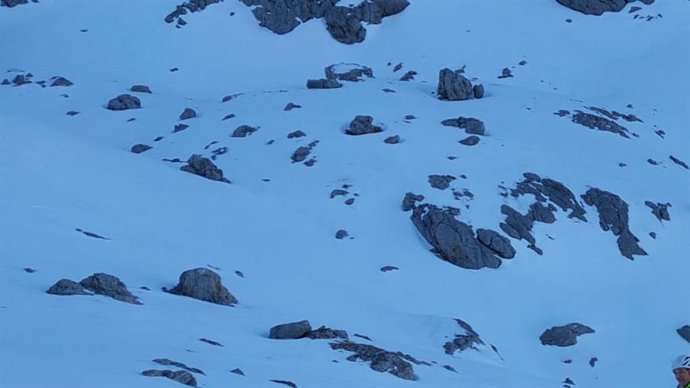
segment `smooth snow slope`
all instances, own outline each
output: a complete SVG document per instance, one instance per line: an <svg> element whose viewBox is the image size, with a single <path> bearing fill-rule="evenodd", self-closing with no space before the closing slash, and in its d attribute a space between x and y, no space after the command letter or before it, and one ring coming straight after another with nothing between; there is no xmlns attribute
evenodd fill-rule
<svg viewBox="0 0 690 388"><path fill-rule="evenodd" d="M196 378L203 387L276 387L271 379L294 381L299 387L560 387L567 376L580 387L673 385L668 361L689 347L674 331L690 321L683 299L687 296L690 172L668 160L669 154L690 162L690 78L684 71L690 67L690 3L679 1L658 2L638 12L664 16L647 22L624 12L594 17L574 13L552 1L416 1L404 12L368 29L367 41L355 46L343 46L329 37L321 21L311 21L281 37L259 27L247 6L228 0L185 18L190 24L178 30L162 21L177 1L45 1L0 11L0 69L10 81L19 70L33 73L35 80L61 75L76 83L69 88L0 87L0 385L10 387L176 387L179 383L138 374L156 367L153 358L169 358L206 371ZM630 228L649 255L630 261L619 254L613 234L601 231L596 210L586 206L588 223L571 220L559 211L556 224L536 224L534 232L542 257L511 239L518 255L495 270L468 271L435 258L399 204L407 191L426 195L426 202L462 208L459 219L478 228L499 229L501 203L525 212L530 201L498 195L521 179L525 171L559 180L579 196L591 186L617 193L630 205ZM349 354L331 351L326 341L276 341L265 338L271 325L303 319L371 337L374 345L438 364L414 366L420 380L412 383L346 360ZM232 309L167 294L159 289L173 286L182 270L214 265L240 303ZM59 297L44 293L59 278L81 279L97 271L117 275L145 304L134 306L101 297ZM629 139L588 129L552 114L561 109L584 110L587 105L638 115L644 123L622 123L640 136ZM488 89L486 99L444 103L433 98L440 67L462 67ZM200 153L213 140L230 151L216 160L233 184L213 182L178 171L180 164L160 161ZM321 78L324 65L351 61L372 67L376 78L330 90L306 90L306 78ZM547 328L576 321L596 328L597 334L582 336L573 348L542 347L537 337ZM461 331L451 318L465 319L498 354L487 347L446 356L442 344ZM467 135L439 121L460 116L478 117L486 123L487 134L475 148L456 143ZM153 95L141 95L142 110L113 113L103 108L109 99L140 83L151 86ZM426 181L429 174L467 175L450 186L471 191L475 199L454 200L451 192L432 189ZM342 132L356 114L371 114L384 133L350 138ZM314 167L290 163L292 151L317 139ZM658 222L644 201L671 202L671 222ZM184 132L171 133L185 106L200 113ZM351 207L328 194L345 183L358 195ZM241 123L261 127L247 139L227 136ZM137 156L128 151L137 142L155 147ZM76 227L111 238L96 241L74 231ZM419 73L414 82L396 81L409 69ZM514 78L497 79L503 67L513 67ZM335 240L337 229L346 229L354 239ZM398 134L403 142L388 146L382 139ZM288 140L287 134L300 128L308 136ZM197 341L203 337L223 343L222 349ZM399 271L380 272L384 265L398 266ZM288 101L303 108L284 112ZM222 96L244 93L224 104ZM591 356L600 359L594 368L587 365ZM388 63L404 65L395 74ZM248 376L228 372L238 367ZM664 140L653 132L664 129Z"/></svg>

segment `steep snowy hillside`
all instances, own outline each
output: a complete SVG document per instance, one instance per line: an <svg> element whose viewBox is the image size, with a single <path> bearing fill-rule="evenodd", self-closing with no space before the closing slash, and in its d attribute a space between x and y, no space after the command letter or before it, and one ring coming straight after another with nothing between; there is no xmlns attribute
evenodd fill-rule
<svg viewBox="0 0 690 388"><path fill-rule="evenodd" d="M690 349L689 311L683 306L689 277L690 193L690 1L633 2L620 9L585 8L587 1L420 0L367 2L234 0L192 1L81 0L1 1L0 19L0 387L232 387L552 387L673 386L669 360ZM186 276L202 276L186 284Z"/></svg>

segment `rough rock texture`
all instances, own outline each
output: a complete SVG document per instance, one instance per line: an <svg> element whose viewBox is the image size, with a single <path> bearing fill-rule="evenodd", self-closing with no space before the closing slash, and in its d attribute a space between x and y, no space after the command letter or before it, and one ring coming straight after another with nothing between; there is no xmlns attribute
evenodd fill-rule
<svg viewBox="0 0 690 388"><path fill-rule="evenodd" d="M140 85L138 84L136 85L131 86L129 90L132 92L145 93L150 94L152 93L148 85Z"/></svg>
<svg viewBox="0 0 690 388"><path fill-rule="evenodd" d="M61 279L48 289L47 292L48 294L59 295L92 295L84 289L82 285L78 283L68 279Z"/></svg>
<svg viewBox="0 0 690 388"><path fill-rule="evenodd" d="M685 162L679 159L672 155L670 155L669 158L675 163L685 168L686 169L690 169L690 166Z"/></svg>
<svg viewBox="0 0 690 388"><path fill-rule="evenodd" d="M544 345L550 345L562 347L576 345L578 336L585 334L595 333L595 330L585 325L578 323L571 323L566 325L553 327L545 331L539 338L543 346Z"/></svg>
<svg viewBox="0 0 690 388"><path fill-rule="evenodd" d="M312 329L310 323L306 320L301 321L277 325L271 328L269 334L269 338L274 339L297 339L305 337Z"/></svg>
<svg viewBox="0 0 690 388"><path fill-rule="evenodd" d="M334 79L308 79L306 85L308 89L332 89L339 88L343 86L341 83Z"/></svg>
<svg viewBox="0 0 690 388"><path fill-rule="evenodd" d="M168 366L170 365L187 370L187 371L199 374L205 375L205 373L201 370L197 368L190 367L186 365L183 363L163 358L161 359L154 359L153 362L158 364L161 365Z"/></svg>
<svg viewBox="0 0 690 388"><path fill-rule="evenodd" d="M133 304L142 304L127 288L125 284L117 277L104 273L97 273L81 280L79 284L86 289L95 293L96 294L107 296L120 301Z"/></svg>
<svg viewBox="0 0 690 388"><path fill-rule="evenodd" d="M492 230L484 229L477 229L477 240L492 251L496 255L504 259L512 259L516 253L509 240L496 232Z"/></svg>
<svg viewBox="0 0 690 388"><path fill-rule="evenodd" d="M498 268L502 261L496 256L496 252L476 238L472 227L454 218L458 213L457 209L441 209L433 205L425 204L413 208L411 219L421 234L434 248L433 252L441 258L453 264L467 269ZM509 242L505 240L506 245L510 246ZM505 247L501 249L507 252Z"/></svg>
<svg viewBox="0 0 690 388"><path fill-rule="evenodd" d="M658 220L661 221L663 220L670 221L670 215L668 209L672 205L669 203L655 203L651 201L645 201L645 205L652 209L652 214L655 215Z"/></svg>
<svg viewBox="0 0 690 388"><path fill-rule="evenodd" d="M628 220L628 205L618 196L612 193L600 190L596 188L590 188L582 197L587 204L596 207L599 213L599 223L603 231L611 231L614 235L618 237L617 242L621 254L631 260L633 260L633 255L648 255L638 244L639 240L629 229Z"/></svg>
<svg viewBox="0 0 690 388"><path fill-rule="evenodd" d="M468 79L463 76L463 70L452 70L445 68L439 72L439 80L437 90L437 98L442 100L457 101L467 100L470 99L483 97L483 87L481 93L476 93L472 84ZM479 94L479 97L475 96L475 94Z"/></svg>
<svg viewBox="0 0 690 388"><path fill-rule="evenodd" d="M444 190L449 188L451 182L457 179L450 175L428 175L428 181L432 188L435 188L440 190Z"/></svg>
<svg viewBox="0 0 690 388"><path fill-rule="evenodd" d="M288 134L287 137L290 139L294 138L298 138L306 136L306 135L307 134L300 130L296 130Z"/></svg>
<svg viewBox="0 0 690 388"><path fill-rule="evenodd" d="M457 127L461 129L464 129L466 133L473 135L485 135L485 124L480 120L475 118L467 117L459 117L456 119L446 119L441 122L442 125L447 126Z"/></svg>
<svg viewBox="0 0 690 388"><path fill-rule="evenodd" d="M384 143L389 144L396 144L400 143L400 136L398 135L393 135L395 136L386 137L388 138L384 139Z"/></svg>
<svg viewBox="0 0 690 388"><path fill-rule="evenodd" d="M237 299L223 286L219 275L213 271L205 268L198 268L185 271L180 275L178 284L172 289L167 292L174 294L181 295L208 302L223 305L232 305L238 303Z"/></svg>
<svg viewBox="0 0 690 388"><path fill-rule="evenodd" d="M188 164L180 168L183 171L204 177L211 180L230 183L229 179L224 178L223 170L218 168L211 160L195 153L187 161Z"/></svg>
<svg viewBox="0 0 690 388"><path fill-rule="evenodd" d="M412 363L419 364L421 363L409 355L398 352L392 352L370 345L356 343L348 341L330 342L330 347L334 350L340 349L355 353L347 358L348 361L356 361L359 359L370 363L370 368L378 372L387 372L402 379L414 381L420 379L415 375Z"/></svg>
<svg viewBox="0 0 690 388"><path fill-rule="evenodd" d="M511 196L517 198L523 195L529 194L533 195L538 202L543 203L552 202L564 211L571 210L567 218L576 218L585 222L587 221L585 217L586 211L578 202L574 194L563 184L553 179L547 178L543 178L536 174L527 172L523 174L524 180L517 184L516 188L511 190Z"/></svg>
<svg viewBox="0 0 690 388"><path fill-rule="evenodd" d="M453 355L457 351L463 351L470 348L476 350L478 345L483 345L484 343L470 325L461 319L454 319L465 332L464 334L456 334L454 339L444 344L444 349L446 354Z"/></svg>
<svg viewBox="0 0 690 388"><path fill-rule="evenodd" d="M358 115L349 123L349 129L346 130L346 134L351 135L360 135L376 133L381 132L383 128L376 126L372 125L373 118L371 116L363 115Z"/></svg>
<svg viewBox="0 0 690 388"><path fill-rule="evenodd" d="M167 370L147 370L142 372L142 376L159 377L164 377L168 378L177 382L188 386L197 387L197 382L193 375L190 372L182 370L175 371Z"/></svg>
<svg viewBox="0 0 690 388"><path fill-rule="evenodd" d="M572 121L576 123L587 127L591 129L596 129L600 131L605 131L614 133L626 138L631 138L628 134L628 130L611 119L587 113L578 110L572 117Z"/></svg>
<svg viewBox="0 0 690 388"><path fill-rule="evenodd" d="M622 10L627 5L625 4L633 2L636 0L557 0L558 3L573 10L589 15L601 15L605 12L618 12ZM643 3L650 4L654 2L654 0L642 0Z"/></svg>
<svg viewBox="0 0 690 388"><path fill-rule="evenodd" d="M292 162L295 163L303 162L309 156L311 152L311 148L309 147L303 146L299 146L293 153L291 157Z"/></svg>
<svg viewBox="0 0 690 388"><path fill-rule="evenodd" d="M152 148L151 146L144 144L137 144L133 146L132 146L130 150L132 153L139 154L144 152Z"/></svg>
<svg viewBox="0 0 690 388"><path fill-rule="evenodd" d="M422 195L417 195L410 192L409 192L407 193L406 193L404 198L402 202L402 210L406 212L415 208L416 204L416 202L420 202L424 200L425 197Z"/></svg>
<svg viewBox="0 0 690 388"><path fill-rule="evenodd" d="M467 146L473 146L479 143L480 142L480 138L478 136L472 135L458 142L460 143Z"/></svg>
<svg viewBox="0 0 690 388"><path fill-rule="evenodd" d="M190 108L185 108L183 112L180 114L179 119L181 120L185 120L197 117L197 114L195 110Z"/></svg>
<svg viewBox="0 0 690 388"><path fill-rule="evenodd" d="M257 128L247 125L241 125L234 130L231 136L232 137L246 137L252 134L258 130Z"/></svg>
<svg viewBox="0 0 690 388"><path fill-rule="evenodd" d="M677 333L684 339L689 343L690 343L690 325L684 325L684 326L678 329L677 328Z"/></svg>
<svg viewBox="0 0 690 388"><path fill-rule="evenodd" d="M141 108L141 104L140 100L136 97L128 94L122 94L110 100L107 105L107 109L117 111L133 109L137 109Z"/></svg>
<svg viewBox="0 0 690 388"><path fill-rule="evenodd" d="M284 108L283 110L286 111L290 111L290 110L302 108L302 106L291 102L289 102Z"/></svg>
<svg viewBox="0 0 690 388"><path fill-rule="evenodd" d="M344 330L335 330L322 326L317 329L309 331L305 336L307 338L316 340L321 339L333 339L338 338L348 340L348 333Z"/></svg>
<svg viewBox="0 0 690 388"><path fill-rule="evenodd" d="M342 81L356 82L361 81L363 77L374 78L373 71L371 68L353 63L342 63L328 66L324 70L327 79L335 79Z"/></svg>
<svg viewBox="0 0 690 388"><path fill-rule="evenodd" d="M9 8L22 4L27 4L30 2L27 0L0 0L0 6L11 7ZM39 1L37 0L32 0L32 2L36 3Z"/></svg>
<svg viewBox="0 0 690 388"><path fill-rule="evenodd" d="M187 23L180 17L188 12L199 12L205 9L209 5L221 2L222 0L190 0L177 6L176 5L176 9L167 15L164 19L166 23L171 23L177 20L177 25L179 26Z"/></svg>
<svg viewBox="0 0 690 388"><path fill-rule="evenodd" d="M72 86L73 84L72 82L65 78L60 76L61 77L54 77L53 81L50 86L55 87Z"/></svg>

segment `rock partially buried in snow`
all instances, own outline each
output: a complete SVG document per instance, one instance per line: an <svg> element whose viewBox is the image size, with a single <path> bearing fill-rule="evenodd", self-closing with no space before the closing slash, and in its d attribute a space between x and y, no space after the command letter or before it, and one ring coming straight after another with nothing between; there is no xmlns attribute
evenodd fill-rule
<svg viewBox="0 0 690 388"><path fill-rule="evenodd" d="M127 288L125 284L117 277L104 273L97 273L95 274L83 279L80 283L84 288L97 294L107 296L120 301L133 304L142 304Z"/></svg>
<svg viewBox="0 0 690 388"><path fill-rule="evenodd" d="M460 143L467 146L473 146L479 143L480 142L480 138L478 136L472 135L458 142Z"/></svg>
<svg viewBox="0 0 690 388"><path fill-rule="evenodd" d="M172 380L185 385L193 387L197 387L197 382L193 375L190 372L182 370L175 371L167 370L147 370L140 373L144 376L155 377L165 377Z"/></svg>
<svg viewBox="0 0 690 388"><path fill-rule="evenodd" d="M219 275L213 271L205 268L196 268L184 272L180 275L178 284L172 289L167 291L173 294L185 296L204 301L221 305L232 305L238 303L237 299L223 286Z"/></svg>
<svg viewBox="0 0 690 388"><path fill-rule="evenodd" d="M197 114L195 110L190 108L185 108L183 112L180 114L179 119L181 120L185 120L197 117Z"/></svg>
<svg viewBox="0 0 690 388"><path fill-rule="evenodd" d="M485 344L480 338L477 332L466 322L460 319L454 319L465 332L464 334L455 334L455 338L451 341L447 342L443 347L446 354L453 355L457 351L463 351L467 349L477 349L477 346Z"/></svg>
<svg viewBox="0 0 690 388"><path fill-rule="evenodd" d="M61 77L55 77L52 82L50 86L53 87L59 87L72 86L73 84L72 82L65 78L60 76Z"/></svg>
<svg viewBox="0 0 690 388"><path fill-rule="evenodd" d="M246 137L252 134L258 130L257 128L247 125L241 125L234 130L231 136L232 137Z"/></svg>
<svg viewBox="0 0 690 388"><path fill-rule="evenodd" d="M150 86L136 84L130 87L130 91L133 92L144 93L151 94L152 93L149 87Z"/></svg>
<svg viewBox="0 0 690 388"><path fill-rule="evenodd" d="M132 96L128 94L122 94L110 100L107 105L107 109L117 111L133 109L137 109L141 108L141 103L139 98Z"/></svg>
<svg viewBox="0 0 690 388"><path fill-rule="evenodd" d="M371 68L353 63L342 63L340 64L336 64L326 67L324 71L327 79L334 79L344 81L356 82L361 81L363 77L374 78L373 71Z"/></svg>
<svg viewBox="0 0 690 388"><path fill-rule="evenodd" d="M542 345L551 345L561 347L574 346L577 342L577 337L581 335L595 333L595 330L585 325L578 323L571 323L566 325L553 327L545 331L539 338Z"/></svg>
<svg viewBox="0 0 690 388"><path fill-rule="evenodd" d="M47 290L47 294L58 295L92 295L84 289L82 285L74 281L67 279L61 279Z"/></svg>
<svg viewBox="0 0 690 388"><path fill-rule="evenodd" d="M690 325L684 325L684 326L678 329L677 328L677 333L685 340L689 343L690 343Z"/></svg>
<svg viewBox="0 0 690 388"><path fill-rule="evenodd" d="M269 334L269 338L274 339L297 339L305 337L312 329L310 323L306 320L301 321L277 325L271 328Z"/></svg>
<svg viewBox="0 0 690 388"><path fill-rule="evenodd" d="M463 76L463 70L452 70L445 68L439 72L439 80L437 90L437 98L442 100L455 101L461 101L476 98L482 98L484 94L483 87L481 89L475 88L469 80Z"/></svg>
<svg viewBox="0 0 690 388"><path fill-rule="evenodd" d="M485 135L485 126L484 122L478 119L470 117L459 117L456 119L447 119L442 121L441 124L445 126L450 126L459 128L464 129L467 134L476 135Z"/></svg>
<svg viewBox="0 0 690 388"><path fill-rule="evenodd" d="M378 372L387 372L399 378L414 381L420 379L414 372L412 363L419 364L421 363L411 356L398 352L392 352L370 345L356 343L349 341L330 342L330 347L334 350L344 350L355 353L347 358L348 361L356 361L360 359L366 362L370 362L370 368Z"/></svg>
<svg viewBox="0 0 690 388"><path fill-rule="evenodd" d="M308 89L332 89L339 88L343 86L341 83L334 79L309 79L306 85Z"/></svg>
<svg viewBox="0 0 690 388"><path fill-rule="evenodd" d="M137 144L133 146L132 146L130 150L132 153L139 154L144 152L152 148L151 146L144 144Z"/></svg>
<svg viewBox="0 0 690 388"><path fill-rule="evenodd" d="M231 182L223 176L223 170L218 168L211 160L195 153L187 161L188 164L180 168L180 170L204 177L211 180L229 183Z"/></svg>
<svg viewBox="0 0 690 388"><path fill-rule="evenodd" d="M605 12L620 12L627 4L636 0L557 0L558 3L573 10L589 15L601 15ZM648 5L653 3L655 0L642 0L642 2Z"/></svg>
<svg viewBox="0 0 690 388"><path fill-rule="evenodd" d="M346 134L355 136L375 133L382 132L382 128L378 126L372 125L373 117L366 115L358 115L350 122L349 129L346 130Z"/></svg>

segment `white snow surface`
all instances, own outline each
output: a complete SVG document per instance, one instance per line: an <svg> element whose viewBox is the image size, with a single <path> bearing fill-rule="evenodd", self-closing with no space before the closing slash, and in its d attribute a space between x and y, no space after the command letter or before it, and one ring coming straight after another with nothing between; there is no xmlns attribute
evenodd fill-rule
<svg viewBox="0 0 690 388"><path fill-rule="evenodd" d="M567 378L586 388L674 386L670 360L690 347L675 331L690 322L687 303L690 274L690 172L669 160L669 154L690 163L690 1L658 1L631 15L627 10L595 17L574 12L551 0L413 0L405 11L367 29L366 41L346 46L330 38L322 20L311 20L281 37L259 26L250 9L237 0L228 0L184 17L188 24L180 29L162 21L179 0L42 0L36 4L0 8L0 80L32 72L34 81L63 76L75 83L72 87L0 86L0 387L179 387L173 380L140 375L146 369L165 369L151 360L165 357L205 371L195 376L200 387L281 387L270 380L290 380L300 388L403 387L556 388ZM527 248L527 242L510 239L518 254L495 269L467 270L437 258L400 206L406 191L424 195L426 203L460 208L458 219L477 228L499 229L503 203L524 213L533 199L500 195L520 181L526 171L557 180L574 192L587 211L585 223L558 211L556 224L535 223L533 233L543 256ZM345 360L351 353L331 350L327 340L271 340L267 334L272 325L301 320L349 332L351 340L411 355L431 365L414 365L419 381L408 381L372 370L366 362ZM597 211L580 198L591 186L615 193L629 204L630 228L649 255L629 260L620 254L613 234L600 229ZM167 293L185 269L214 266L239 304L229 308ZM60 278L79 280L99 271L118 276L144 304L132 305L101 296L55 296L44 292ZM583 127L553 112L587 110L588 105L637 115L643 122L616 121L637 135L628 138ZM465 75L486 88L485 98L461 102L439 101L434 95L440 69L465 66ZM354 62L372 68L376 77L329 90L308 90L306 79L323 77L324 66ZM210 154L224 145L229 151L215 160L232 184L216 182L178 170L183 164L162 160ZM541 346L539 336L546 328L578 321L597 330L570 347ZM466 320L487 345L447 356L442 345L463 332L453 319ZM460 116L480 118L488 131L472 148L457 143L468 135L439 122ZM105 109L107 102L136 84L149 85L153 94L131 93L142 99L142 109L116 112ZM352 137L343 133L355 115L371 115L384 132ZM472 191L474 197L455 200L450 189L436 190L427 183L429 174L453 175L452 189ZM315 141L312 167L289 160L294 150ZM644 201L671 203L671 221L657 221ZM196 109L198 117L184 121L190 128L172 133L185 107ZM243 123L259 129L245 139L228 136ZM154 147L139 155L128 151L137 142ZM330 191L349 184L349 195L329 198ZM410 69L419 73L412 82L398 81ZM498 78L504 66L511 68L514 78ZM288 132L303 130L307 137L287 139ZM400 144L385 144L384 138L399 134ZM352 238L335 239L338 229L346 229ZM87 238L76 227L108 238ZM221 342L221 348L199 341L199 337ZM289 101L302 107L284 112ZM222 104L223 95L241 94ZM240 367L246 377L229 372ZM388 264L400 269L380 272Z"/></svg>

